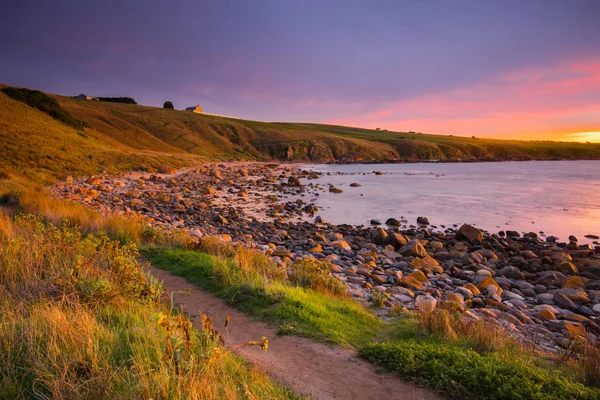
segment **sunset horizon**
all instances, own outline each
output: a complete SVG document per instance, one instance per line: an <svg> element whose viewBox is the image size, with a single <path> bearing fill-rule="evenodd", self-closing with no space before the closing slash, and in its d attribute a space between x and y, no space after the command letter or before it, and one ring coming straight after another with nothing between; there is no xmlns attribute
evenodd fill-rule
<svg viewBox="0 0 600 400"><path fill-rule="evenodd" d="M257 4L207 4L188 2L170 5L152 0L142 10L130 3L111 7L82 3L59 2L28 8L21 5L3 5L6 22L1 27L0 49L7 55L0 66L1 83L34 88L63 95L132 96L141 104L159 107L169 99L180 109L200 103L207 112L261 121L297 121L448 135L527 140L600 141L600 30L596 18L600 13L600 5L595 1L562 2L558 1L496 2L457 1L404 2L374 6L359 2L345 5L335 1L326 4L264 1Z"/></svg>

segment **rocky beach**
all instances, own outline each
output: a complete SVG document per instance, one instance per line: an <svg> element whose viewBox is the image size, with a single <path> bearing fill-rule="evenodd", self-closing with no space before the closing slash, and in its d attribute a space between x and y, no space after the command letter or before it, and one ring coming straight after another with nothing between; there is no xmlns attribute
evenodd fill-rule
<svg viewBox="0 0 600 400"><path fill-rule="evenodd" d="M354 182L346 187L326 186L315 183L321 174L289 164L245 163L213 163L180 172L164 166L156 172L97 176L74 180L70 178L52 187L56 196L82 203L103 213L136 214L146 219L151 225L168 229L183 229L199 239L211 236L257 249L271 256L275 262L286 265L296 259L310 257L325 262L332 274L347 284L347 293L366 305L378 303L377 313L384 319L390 311L448 309L456 310L472 321L481 320L509 331L515 337L544 351L559 353L569 348L577 337L585 337L593 342L600 336L600 247L596 237L591 244L581 244L573 235L564 243L551 236L543 237L534 232L523 234L515 231L487 232L467 224L445 227L431 225L426 216L420 216L415 225L406 225L406 221L393 218L383 221L373 221L370 226L330 224L319 216L318 204L304 199L313 199L326 192L335 194L359 186Z"/></svg>

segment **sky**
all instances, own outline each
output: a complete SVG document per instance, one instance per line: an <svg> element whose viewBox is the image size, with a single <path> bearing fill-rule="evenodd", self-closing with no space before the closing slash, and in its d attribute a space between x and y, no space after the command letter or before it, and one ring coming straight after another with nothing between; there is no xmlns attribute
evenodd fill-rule
<svg viewBox="0 0 600 400"><path fill-rule="evenodd" d="M41 1L19 0L0 4L0 82L64 95L129 96L141 104L159 106L169 99L179 109L198 104L207 112L263 121L316 122L404 131L513 139L600 141L600 0L373 0L369 1L331 0L199 0Z"/></svg>

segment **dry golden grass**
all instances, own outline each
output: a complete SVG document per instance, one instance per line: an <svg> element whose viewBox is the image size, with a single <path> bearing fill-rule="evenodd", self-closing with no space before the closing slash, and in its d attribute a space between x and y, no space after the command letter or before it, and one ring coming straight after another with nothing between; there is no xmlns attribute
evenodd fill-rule
<svg viewBox="0 0 600 400"><path fill-rule="evenodd" d="M239 268L242 272L254 277L256 275L262 277L265 283L270 279L283 281L287 279L287 275L286 268L275 263L272 259L261 252L239 245L234 245L227 243L216 237L207 237L199 241L196 248L201 251L217 257L224 262L227 261L233 261Z"/></svg>
<svg viewBox="0 0 600 400"><path fill-rule="evenodd" d="M0 224L0 399L38 398L84 399L91 398L237 399L286 398L294 397L284 389L273 384L263 372L250 368L231 354L208 332L193 329L189 320L161 301L162 287L144 273L136 260L138 254L135 245L124 246L103 236L83 235L77 228L59 227L45 223L40 217L20 215L10 219L2 214Z"/></svg>
<svg viewBox="0 0 600 400"><path fill-rule="evenodd" d="M466 317L459 313L453 313L446 309L437 309L433 312L420 312L416 314L419 326L424 333L442 336L447 340L455 342L460 341L467 343L470 347L479 352L493 352L509 350L514 348L520 344L509 334L507 330L486 323L482 320L476 321Z"/></svg>

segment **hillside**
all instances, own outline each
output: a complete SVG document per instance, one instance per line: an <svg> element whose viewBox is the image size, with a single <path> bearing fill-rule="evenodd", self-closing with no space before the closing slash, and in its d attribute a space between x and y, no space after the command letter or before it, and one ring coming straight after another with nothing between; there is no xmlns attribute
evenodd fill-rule
<svg viewBox="0 0 600 400"><path fill-rule="evenodd" d="M37 181L47 172L56 177L67 171L74 175L95 173L93 165L113 166L118 169L148 169L163 164L178 166L197 160L240 160L244 159L265 160L333 162L414 161L425 160L467 161L484 160L577 159L600 159L600 144L511 141L383 131L318 124L284 123L271 123L233 119L137 105L80 100L51 94L62 110L83 124L84 128L76 129L0 92L0 135L3 145L0 149L0 160L3 165L18 169L28 166L29 175L38 174Z"/></svg>

